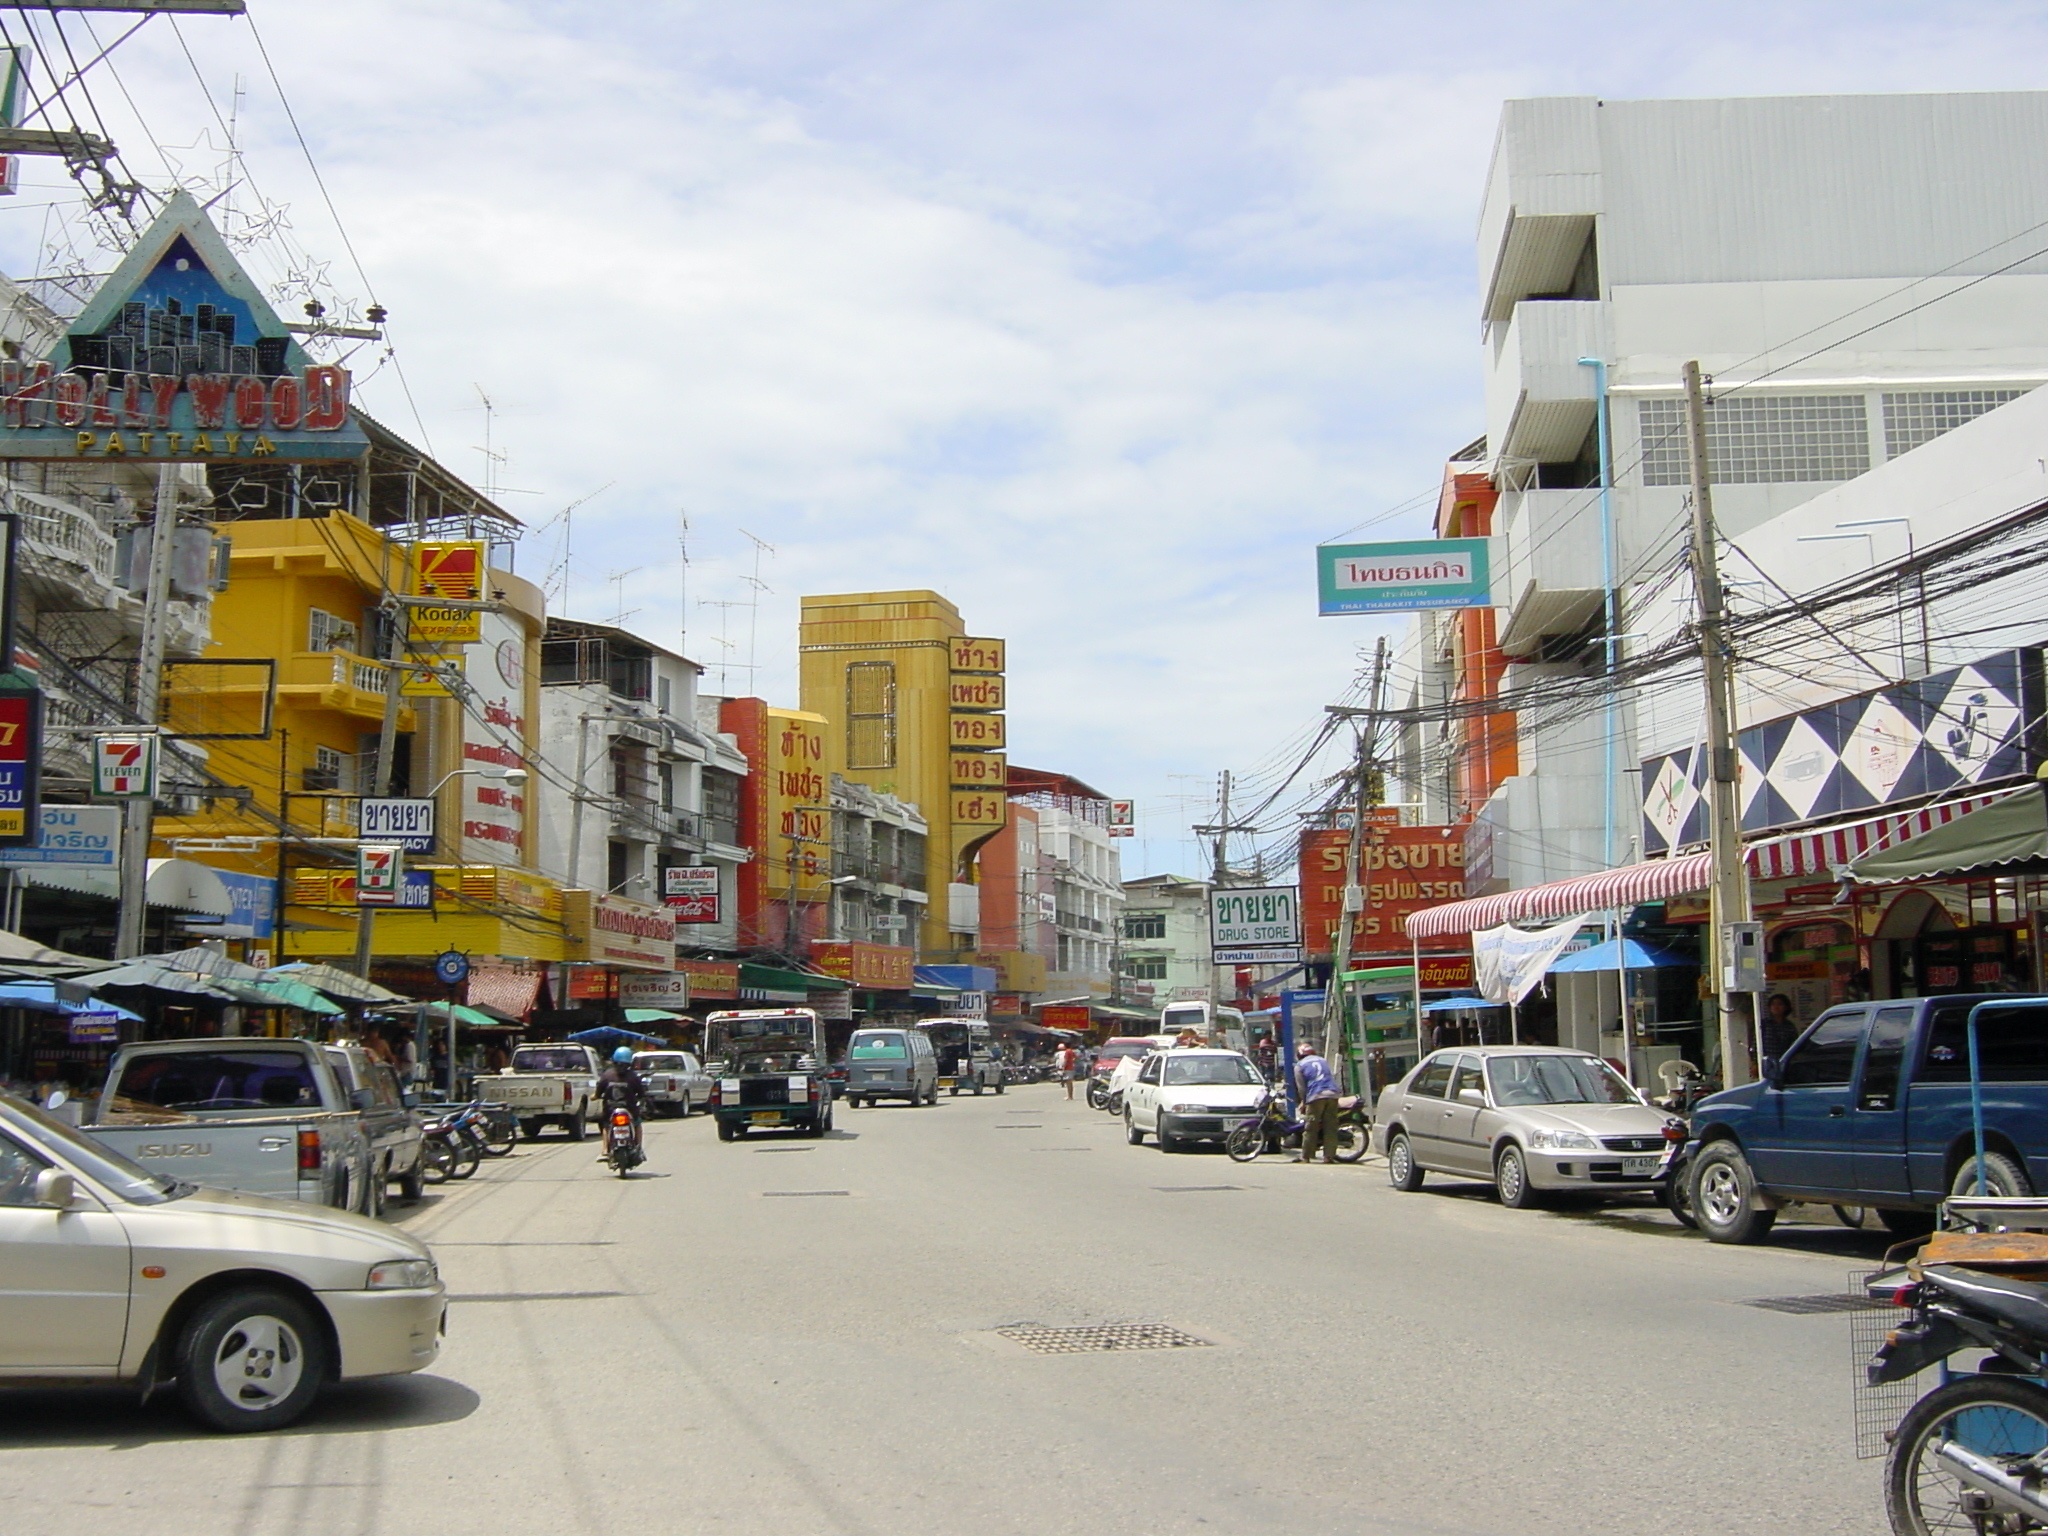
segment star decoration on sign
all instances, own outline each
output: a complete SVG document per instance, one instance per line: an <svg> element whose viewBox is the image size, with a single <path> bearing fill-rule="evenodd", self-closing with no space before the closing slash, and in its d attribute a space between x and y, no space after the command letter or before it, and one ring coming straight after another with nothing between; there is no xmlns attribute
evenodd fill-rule
<svg viewBox="0 0 2048 1536"><path fill-rule="evenodd" d="M256 244L275 237L292 228L288 204L270 201L256 194L254 211L236 211L233 230L227 237L232 245L241 250L247 250Z"/></svg>
<svg viewBox="0 0 2048 1536"><path fill-rule="evenodd" d="M159 146L159 152L174 178L176 185L191 192L202 201L227 190L235 183L240 153L232 147L214 143L210 130L203 130L191 144L178 146Z"/></svg>

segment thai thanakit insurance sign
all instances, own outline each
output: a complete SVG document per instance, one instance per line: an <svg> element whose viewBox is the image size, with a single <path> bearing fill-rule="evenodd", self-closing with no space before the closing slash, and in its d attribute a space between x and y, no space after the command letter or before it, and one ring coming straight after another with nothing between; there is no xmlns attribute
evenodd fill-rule
<svg viewBox="0 0 2048 1536"><path fill-rule="evenodd" d="M1373 544L1325 545L1317 547L1320 615L1429 610L1493 605L1487 538L1419 540Z"/></svg>

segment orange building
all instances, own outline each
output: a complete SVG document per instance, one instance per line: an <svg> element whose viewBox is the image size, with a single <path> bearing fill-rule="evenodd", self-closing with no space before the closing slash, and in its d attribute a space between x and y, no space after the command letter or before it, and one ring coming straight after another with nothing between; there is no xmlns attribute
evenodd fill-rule
<svg viewBox="0 0 2048 1536"><path fill-rule="evenodd" d="M1453 777L1452 820L1465 822L1478 812L1504 781L1519 772L1516 719L1512 712L1469 716L1462 721ZM1464 703L1495 698L1501 689L1506 660L1499 647L1497 609L1475 606L1450 613L1445 628L1452 702ZM1447 466L1434 525L1438 538L1477 538L1491 535L1498 494L1487 474L1463 469L1455 462Z"/></svg>

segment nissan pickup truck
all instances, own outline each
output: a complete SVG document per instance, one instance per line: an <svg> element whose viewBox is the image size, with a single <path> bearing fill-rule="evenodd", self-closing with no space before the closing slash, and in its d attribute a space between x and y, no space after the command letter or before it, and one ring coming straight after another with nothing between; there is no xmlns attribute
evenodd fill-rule
<svg viewBox="0 0 2048 1536"><path fill-rule="evenodd" d="M720 1141L740 1139L755 1130L794 1129L813 1137L825 1135L832 1128L832 1094L822 1021L812 1009L791 1009L712 1012L705 1020L707 1052L713 1084L711 1107Z"/></svg>
<svg viewBox="0 0 2048 1536"><path fill-rule="evenodd" d="M336 1075L323 1047L307 1040L230 1037L133 1043L116 1052L87 1133L155 1174L202 1186L324 1205L374 1216L382 1212L384 1191L361 1120L366 1090L354 1097Z"/></svg>
<svg viewBox="0 0 2048 1536"><path fill-rule="evenodd" d="M516 1046L510 1066L496 1075L480 1075L474 1082L479 1099L508 1106L517 1117L525 1140L536 1140L547 1125L560 1125L572 1140L584 1140L587 1122L600 1112L595 1086L602 1068L596 1052L587 1045L568 1042Z"/></svg>
<svg viewBox="0 0 2048 1536"><path fill-rule="evenodd" d="M1983 1183L1991 1196L2024 1196L2048 1190L2048 997L1948 995L1841 1005L1822 1014L1780 1058L1765 1058L1762 1080L1707 1097L1694 1106L1685 1157L1691 1214L1707 1237L1726 1244L1763 1241L1784 1205L1799 1202L1874 1208L1890 1230L1905 1237L1930 1231L1943 1198L1975 1192L1980 1177L1973 1122L1968 1022L1975 1010L1984 1125Z"/></svg>

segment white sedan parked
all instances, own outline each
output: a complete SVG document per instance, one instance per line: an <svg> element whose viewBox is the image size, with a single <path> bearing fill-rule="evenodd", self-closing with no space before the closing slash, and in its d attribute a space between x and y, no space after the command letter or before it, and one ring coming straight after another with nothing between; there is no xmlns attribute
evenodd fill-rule
<svg viewBox="0 0 2048 1536"><path fill-rule="evenodd" d="M317 1206L197 1187L157 1175L18 1099L0 1095L0 1377L45 1384L54 1379L129 1383L144 1390L173 1382L187 1409L213 1429L272 1430L297 1420L328 1381L419 1371L437 1358L446 1298L432 1255L417 1239L379 1221Z"/></svg>
<svg viewBox="0 0 2048 1536"><path fill-rule="evenodd" d="M1222 1049L1180 1048L1157 1051L1147 1057L1125 1094L1123 1112L1128 1142L1138 1146L1148 1132L1155 1135L1161 1151L1174 1152L1189 1140L1223 1141L1234 1128L1257 1114L1267 1086L1252 1062L1241 1053Z"/></svg>

